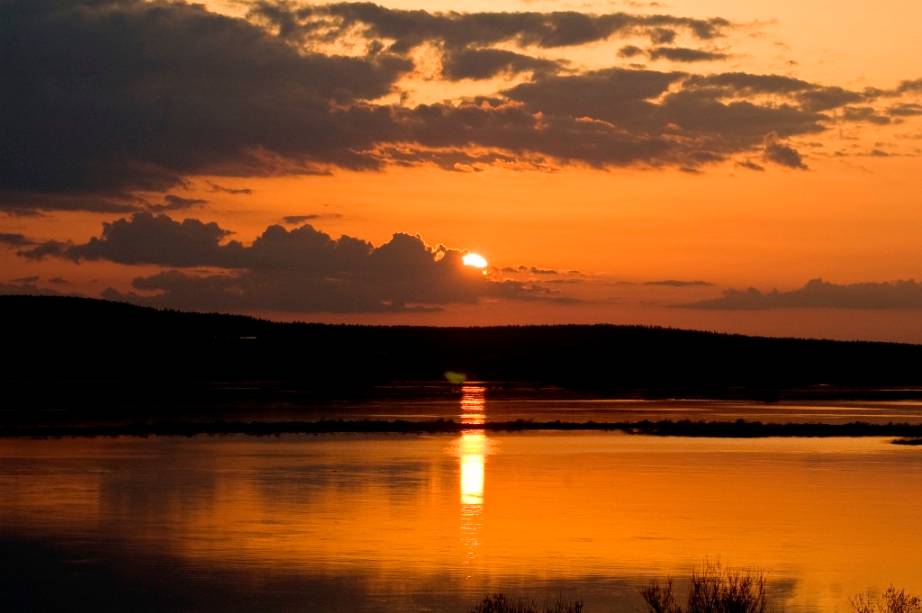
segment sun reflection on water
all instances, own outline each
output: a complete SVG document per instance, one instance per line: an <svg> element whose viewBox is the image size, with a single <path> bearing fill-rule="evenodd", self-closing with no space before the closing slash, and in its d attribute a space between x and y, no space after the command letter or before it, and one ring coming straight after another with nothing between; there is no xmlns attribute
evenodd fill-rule
<svg viewBox="0 0 922 613"><path fill-rule="evenodd" d="M475 384L465 384L462 386L461 409L461 422L465 425L481 425L485 423L485 402L486 386Z"/></svg>
<svg viewBox="0 0 922 613"><path fill-rule="evenodd" d="M469 430L463 432L459 441L461 510L460 508L461 534L467 562L471 562L477 557L480 547L480 535L482 528L482 509L484 501L485 461L487 442L486 434L481 430ZM486 389L483 385L465 384L462 388L460 423L468 426L485 424L485 397Z"/></svg>
<svg viewBox="0 0 922 613"><path fill-rule="evenodd" d="M461 499L462 505L475 505L479 506L483 504L485 457L486 436L481 432L467 432L462 435L461 442Z"/></svg>

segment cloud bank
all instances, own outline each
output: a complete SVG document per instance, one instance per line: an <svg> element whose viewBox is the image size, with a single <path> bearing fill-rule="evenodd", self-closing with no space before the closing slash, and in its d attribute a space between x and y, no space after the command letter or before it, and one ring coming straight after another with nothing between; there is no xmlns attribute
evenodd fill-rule
<svg viewBox="0 0 922 613"><path fill-rule="evenodd" d="M728 290L720 297L681 306L700 309L735 310L757 310L791 308L819 308L880 310L895 309L922 309L922 284L912 280L888 282L872 282L848 284L837 284L814 278L801 288L789 291L773 290L765 293L753 288L746 290Z"/></svg>
<svg viewBox="0 0 922 613"><path fill-rule="evenodd" d="M566 299L538 285L506 280L494 280L462 264L463 251L426 245L420 237L399 233L377 247L366 241L343 235L337 240L307 224L290 230L278 225L270 226L249 245L227 238L233 233L212 222L189 219L179 222L166 216L141 213L103 225L101 235L79 245L50 241L19 251L20 256L31 259L58 258L79 262L103 260L128 265L156 265L168 268L153 275L134 278L132 292L125 293L109 288L105 297L155 306L202 310L233 311L272 310L294 312L337 312L341 313L436 310L447 304L474 303L482 299L541 300L561 301Z"/></svg>
<svg viewBox="0 0 922 613"><path fill-rule="evenodd" d="M0 91L0 210L19 215L54 209L117 212L177 210L200 204L174 200L151 206L137 197L138 192L166 192L202 175L246 177L327 172L337 169L374 170L393 165L431 164L457 171L498 164L522 168L545 168L574 163L603 169L630 166L693 170L742 155L762 154L765 161L788 168L805 168L807 164L792 139L822 133L844 122L879 125L917 115L918 81L906 80L893 89L856 90L780 76L718 71L711 74L612 67L584 71L536 52L611 42L613 62L622 41L640 36L650 39L649 57L688 66L705 60L712 66L729 54L678 43L712 43L736 27L724 18L694 19L671 15L595 14L577 12L439 13L390 9L367 3L304 5L291 2L253 2L247 19L215 13L201 5L145 0L8 0L0 4L0 71L5 86ZM480 80L517 74L521 80L480 96L415 105L402 103L406 80L417 70L417 51L426 48L439 56L442 80ZM215 193L246 194L246 188L229 190L212 183Z"/></svg>

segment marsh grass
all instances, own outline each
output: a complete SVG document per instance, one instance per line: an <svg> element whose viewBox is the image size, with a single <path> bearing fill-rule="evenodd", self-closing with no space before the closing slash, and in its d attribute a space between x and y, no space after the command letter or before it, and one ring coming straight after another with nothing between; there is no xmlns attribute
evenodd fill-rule
<svg viewBox="0 0 922 613"><path fill-rule="evenodd" d="M718 564L709 563L692 573L685 605L680 605L674 589L673 579L668 579L662 583L654 581L640 591L650 613L767 613L766 577L762 571L747 569L728 569ZM922 598L890 585L879 597L870 593L860 594L850 599L849 603L853 613L922 613ZM539 606L533 601L511 600L500 593L486 598L472 609L470 613L584 613L582 601L570 601L562 599Z"/></svg>
<svg viewBox="0 0 922 613"><path fill-rule="evenodd" d="M876 598L869 593L858 595L851 599L850 603L854 613L922 613L922 598L908 593L903 589L898 590L891 584L885 592Z"/></svg>
<svg viewBox="0 0 922 613"><path fill-rule="evenodd" d="M553 602L539 605L532 601L518 600L513 601L501 594L495 594L487 597L472 609L471 613L583 613L583 605L581 601L568 601L561 598Z"/></svg>
<svg viewBox="0 0 922 613"><path fill-rule="evenodd" d="M763 613L767 610L766 583L764 573L760 571L741 569L727 569L718 564L706 564L703 568L692 573L685 608L681 606L674 592L672 579L662 584L655 581L641 591L642 595L651 613Z"/></svg>

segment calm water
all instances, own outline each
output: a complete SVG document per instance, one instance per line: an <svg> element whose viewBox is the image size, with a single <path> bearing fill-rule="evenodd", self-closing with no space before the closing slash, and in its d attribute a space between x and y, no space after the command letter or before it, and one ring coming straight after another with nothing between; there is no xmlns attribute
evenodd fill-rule
<svg viewBox="0 0 922 613"><path fill-rule="evenodd" d="M525 398L490 396L488 414L491 421L511 421L519 419L542 421L558 420L579 422L592 420L601 422L651 420L687 420L724 421L742 419L766 422L800 422L844 423L857 421L875 423L922 423L922 400L780 402L770 403L747 401L605 399L540 398L532 397ZM459 401L463 405L482 400L483 387L474 384L465 386L465 391L454 398L392 399L342 403L328 403L311 407L278 407L271 411L272 417L284 419L405 419L409 420L458 419Z"/></svg>
<svg viewBox="0 0 922 613"><path fill-rule="evenodd" d="M641 611L636 589L655 577L682 577L706 559L767 568L774 599L788 611L845 611L851 594L895 583L922 593L922 449L893 446L881 439L771 439L763 440L669 439L603 434L542 433L499 435L472 433L461 436L331 436L260 439L237 438L50 440L0 440L0 588L12 610L91 607L111 609L373 611L466 611L482 594L497 591L543 599L561 595L583 598L589 612ZM478 422L491 412L480 389L470 386L459 406L464 421Z"/></svg>

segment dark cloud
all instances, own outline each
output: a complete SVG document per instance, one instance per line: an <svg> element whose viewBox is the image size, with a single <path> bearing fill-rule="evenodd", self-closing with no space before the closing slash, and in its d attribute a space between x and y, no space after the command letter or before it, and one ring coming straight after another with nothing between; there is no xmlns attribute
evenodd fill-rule
<svg viewBox="0 0 922 613"><path fill-rule="evenodd" d="M891 105L886 111L888 115L896 117L906 117L922 115L922 105L910 103L900 103L902 104Z"/></svg>
<svg viewBox="0 0 922 613"><path fill-rule="evenodd" d="M20 253L26 257L58 257L77 261L104 260L125 264L153 264L186 270L168 270L133 280L134 293L123 293L110 289L105 296L144 304L203 310L249 310L266 309L299 312L360 312L426 310L454 303L473 303L485 298L525 300L568 300L541 286L513 281L494 281L462 263L463 251L427 246L420 237L397 233L386 243L377 247L365 241L347 236L336 239L307 225L290 230L278 225L269 226L251 245L226 240L231 233L215 224L192 219L177 222L168 217L139 213L130 218L104 224L102 235L82 244L48 243ZM202 267L222 270L215 273L199 273Z"/></svg>
<svg viewBox="0 0 922 613"><path fill-rule="evenodd" d="M723 53L689 48L677 47L655 47L649 51L649 57L653 60L665 59L676 62L684 62L688 63L706 61L713 61L727 59L728 55Z"/></svg>
<svg viewBox="0 0 922 613"><path fill-rule="evenodd" d="M91 238L89 242L75 245L52 241L18 252L21 256L31 259L42 259L46 257L58 257L78 261L107 260L124 264L158 264L168 266L229 266L244 248L239 242L233 241L225 244L221 243L230 233L214 223L205 223L195 219L187 219L179 223L164 215L154 215L147 213L138 213L131 218L103 223L102 236Z"/></svg>
<svg viewBox="0 0 922 613"><path fill-rule="evenodd" d="M813 279L799 289L784 292L775 290L765 293L753 288L746 290L727 290L721 297L681 306L702 309L751 310L790 308L886 309L922 309L922 284L913 280L875 283L836 284L827 282L821 279Z"/></svg>
<svg viewBox="0 0 922 613"><path fill-rule="evenodd" d="M251 3L251 17L264 22L283 37L300 41L317 42L335 40L357 30L370 40L393 42L388 50L402 53L426 42L435 42L448 48L479 47L503 43L550 48L585 44L614 37L645 33L669 43L667 30L683 29L699 39L714 39L732 24L723 18L695 19L664 15L640 15L616 13L598 15L568 11L546 12L525 12L433 13L422 10L406 10L392 9L369 3L341 3L321 5L296 4L282 0L262 0Z"/></svg>
<svg viewBox="0 0 922 613"><path fill-rule="evenodd" d="M24 235L19 233L0 233L0 246L15 247L24 247L34 245L36 242L28 238Z"/></svg>
<svg viewBox="0 0 922 613"><path fill-rule="evenodd" d="M673 43L677 37L677 33L675 30L667 28L654 28L648 32L652 43L659 45L668 45Z"/></svg>
<svg viewBox="0 0 922 613"><path fill-rule="evenodd" d="M167 194L163 196L163 202L158 204L150 204L146 207L153 212L174 211L178 211L205 205L209 202L203 199L189 198L185 198L171 194Z"/></svg>
<svg viewBox="0 0 922 613"><path fill-rule="evenodd" d="M874 98L865 93L846 90L840 87L825 87L813 86L798 93L797 98L801 101L805 108L816 111L824 111L840 107L847 104L852 104Z"/></svg>
<svg viewBox="0 0 922 613"><path fill-rule="evenodd" d="M632 45L622 46L618 53L619 57L626 58L632 58L644 54L644 50L638 46Z"/></svg>
<svg viewBox="0 0 922 613"><path fill-rule="evenodd" d="M843 107L843 117L846 121L861 122L867 122L879 125L884 125L889 124L891 120L889 117L879 114L874 108L867 106L858 107L850 106Z"/></svg>
<svg viewBox="0 0 922 613"><path fill-rule="evenodd" d="M212 13L199 5L133 0L13 0L0 3L0 73L4 85L0 93L0 160L0 191L8 193L0 201L3 208L86 208L102 211L101 202L122 202L132 190L161 191L182 183L185 175L208 172L255 175L277 172L287 164L293 170L317 160L356 168L374 165L352 149L369 143L363 118L342 121L345 115L374 115L374 110L343 110L342 105L387 94L398 76L413 66L409 60L386 53L367 58L329 56L299 51L248 22Z"/></svg>
<svg viewBox="0 0 922 613"><path fill-rule="evenodd" d="M484 79L507 73L532 72L556 72L560 65L558 62L529 56L505 50L495 49L462 49L458 50L449 50L443 57L443 73L445 77L453 80L462 79Z"/></svg>
<svg viewBox="0 0 922 613"><path fill-rule="evenodd" d="M896 91L898 93L922 93L922 78L918 79L912 80L906 80L901 82Z"/></svg>
<svg viewBox="0 0 922 613"><path fill-rule="evenodd" d="M500 272L511 273L528 273L536 275L556 275L560 274L557 270L549 269L544 269L532 266L521 265L517 267L504 267L500 269Z"/></svg>
<svg viewBox="0 0 922 613"><path fill-rule="evenodd" d="M231 188L223 186L210 182L208 182L212 192L216 192L225 193L233 195L248 195L253 193L253 190L249 188Z"/></svg>
<svg viewBox="0 0 922 613"><path fill-rule="evenodd" d="M449 13L392 10L372 4L299 5L285 2L252 3L253 22L210 12L203 5L143 0L8 0L0 3L0 109L0 211L21 215L49 209L118 212L179 210L200 204L168 193L197 176L252 176L329 172L332 167L371 171L387 164L433 164L449 170L466 171L497 163L546 168L559 163L579 163L601 168L631 165L668 166L696 171L702 166L761 150L769 133L783 139L822 132L838 121L882 122L887 118L867 105L888 92L824 86L784 76L735 73L692 75L679 72L609 69L578 73L553 61L526 55L524 48L581 44L621 36L648 35L655 45L672 44L675 32L710 41L731 25L723 19L697 20L664 15L586 14L573 12ZM482 78L510 72L530 73L530 81L489 97L416 106L380 102L414 66L407 51L428 42L443 54L446 78ZM337 43L364 36L368 47L358 56L324 55L314 43ZM657 46L649 53L678 60L702 59L711 51ZM767 157L798 168L789 145L779 145ZM162 204L149 205L138 193L167 193ZM211 183L212 192L248 194L248 188L230 189ZM498 44L523 46L523 53L489 47ZM915 82L906 81L898 90L915 92ZM845 108L837 117L825 112Z"/></svg>
<svg viewBox="0 0 922 613"><path fill-rule="evenodd" d="M632 58L643 55L653 60L665 59L675 62L689 63L707 61L713 61L726 59L730 56L724 53L710 51L683 47L673 47L659 46L646 50L634 45L628 45L621 48L618 53L619 57L626 58Z"/></svg>
<svg viewBox="0 0 922 613"><path fill-rule="evenodd" d="M695 75L690 77L686 84L694 87L708 89L715 88L724 96L750 96L762 94L785 95L797 102L807 111L819 112L874 98L872 94L847 90L837 86L825 86L790 77L779 75L754 74L741 72L731 72L711 75Z"/></svg>
<svg viewBox="0 0 922 613"><path fill-rule="evenodd" d="M531 111L562 117L589 117L622 124L633 122L648 123L658 108L650 99L658 97L672 85L684 77L683 73L611 68L572 76L550 76L517 86L504 92L508 98L524 103Z"/></svg>
<svg viewBox="0 0 922 613"><path fill-rule="evenodd" d="M750 160L743 160L737 162L737 166L758 172L764 172L766 168Z"/></svg>
<svg viewBox="0 0 922 613"><path fill-rule="evenodd" d="M335 219L343 217L338 213L314 213L310 214L292 215L282 217L282 222L287 225L300 225L306 222L327 219Z"/></svg>
<svg viewBox="0 0 922 613"><path fill-rule="evenodd" d="M32 284L0 283L0 295L60 295L57 291Z"/></svg>
<svg viewBox="0 0 922 613"><path fill-rule="evenodd" d="M695 287L709 287L714 285L709 282L701 280L683 280L667 279L665 280L657 280L644 282L643 285L652 286L660 286L680 288Z"/></svg>
<svg viewBox="0 0 922 613"><path fill-rule="evenodd" d="M11 283L18 284L35 284L41 279L37 276L28 276L26 277L17 278L11 280Z"/></svg>
<svg viewBox="0 0 922 613"><path fill-rule="evenodd" d="M763 156L766 160L774 163L780 165L795 169L808 169L800 153L794 148L780 142L775 134L771 134L766 140Z"/></svg>
<svg viewBox="0 0 922 613"><path fill-rule="evenodd" d="M72 191L61 185L58 192L38 191L8 190L0 186L0 213L16 217L33 217L42 216L42 211L85 211L97 213L130 213L144 208L144 200L126 192L115 195L90 191ZM0 138L0 156L2 156L3 142ZM0 182L4 171L0 168ZM0 125L4 121L0 113ZM0 99L4 95L0 89Z"/></svg>

